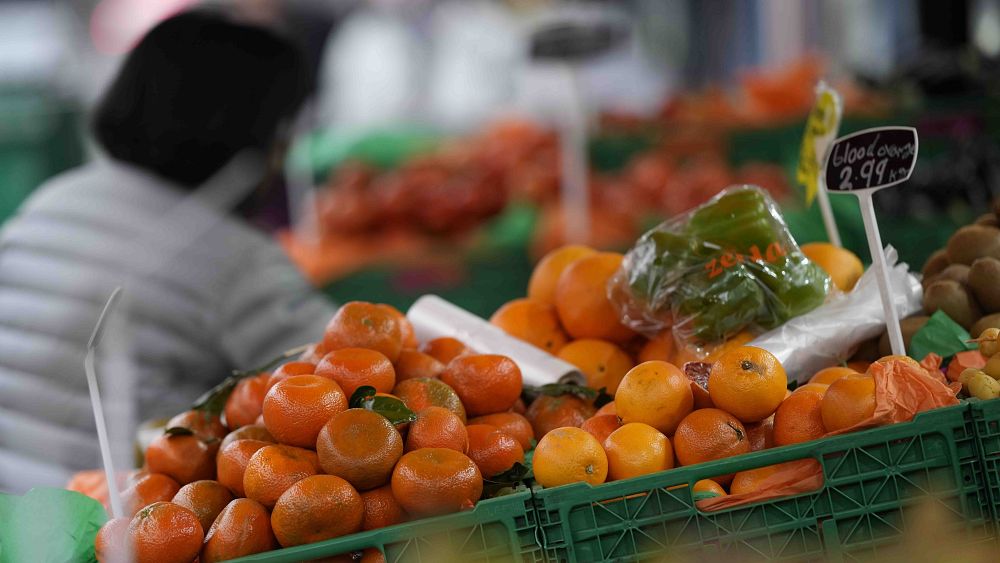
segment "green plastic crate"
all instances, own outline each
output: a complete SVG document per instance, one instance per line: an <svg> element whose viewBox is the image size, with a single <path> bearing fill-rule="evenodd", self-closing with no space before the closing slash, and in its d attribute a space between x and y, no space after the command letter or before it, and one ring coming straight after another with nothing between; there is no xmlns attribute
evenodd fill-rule
<svg viewBox="0 0 1000 563"><path fill-rule="evenodd" d="M544 561L543 553L536 540L536 522L529 491L525 489L512 494L480 502L471 510L443 516L423 519L307 545L267 552L234 560L249 563L289 563L350 553L370 548L381 549L388 563L435 563L445 560L491 563L496 562L512 562L531 563Z"/></svg>
<svg viewBox="0 0 1000 563"><path fill-rule="evenodd" d="M593 487L582 483L534 492L541 539L549 562L629 561L661 558L666 554L780 560L871 560L908 531L908 509L929 498L955 516L955 540L970 543L998 541L976 445L969 404L922 413L913 421L668 471L633 479ZM695 507L690 487L700 479L803 458L817 458L824 470L824 485L815 491L713 512L701 512Z"/></svg>
<svg viewBox="0 0 1000 563"><path fill-rule="evenodd" d="M988 401L976 401L972 403L972 415L974 420L979 453L986 478L986 482L992 507L992 517L1000 524L1000 400L992 400Z"/></svg>

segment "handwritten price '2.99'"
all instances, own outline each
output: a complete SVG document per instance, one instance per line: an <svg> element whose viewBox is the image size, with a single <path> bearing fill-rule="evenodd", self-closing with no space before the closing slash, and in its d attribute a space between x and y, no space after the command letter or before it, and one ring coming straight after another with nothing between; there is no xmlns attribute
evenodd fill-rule
<svg viewBox="0 0 1000 563"><path fill-rule="evenodd" d="M897 168L886 170L889 160L890 159L884 158L877 162L873 160L868 160L862 163L859 172L860 178L864 183L864 188L870 187L874 184L876 186L894 182L898 179L906 177L909 171L907 168ZM849 190L856 189L852 182L853 174L852 166L846 166L840 170L840 182L837 189L844 190Z"/></svg>

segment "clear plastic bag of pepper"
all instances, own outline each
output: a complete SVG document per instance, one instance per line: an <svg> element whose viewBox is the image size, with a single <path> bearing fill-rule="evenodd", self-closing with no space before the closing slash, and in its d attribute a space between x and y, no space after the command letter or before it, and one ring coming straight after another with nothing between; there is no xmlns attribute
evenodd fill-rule
<svg viewBox="0 0 1000 563"><path fill-rule="evenodd" d="M821 268L807 259L791 236L775 203L764 190L750 184L728 188L706 203L645 233L627 253L620 269L609 283L609 295L627 326L650 337L671 328L678 342L697 348L721 342L745 330L761 331L771 329L822 304L831 286L830 279Z"/></svg>

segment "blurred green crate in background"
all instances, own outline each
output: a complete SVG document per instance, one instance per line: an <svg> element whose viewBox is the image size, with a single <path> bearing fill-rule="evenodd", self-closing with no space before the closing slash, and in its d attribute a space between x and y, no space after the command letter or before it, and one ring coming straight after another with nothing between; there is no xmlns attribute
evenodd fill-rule
<svg viewBox="0 0 1000 563"><path fill-rule="evenodd" d="M81 132L81 111L77 104L34 89L0 89L0 224L11 216L26 197L40 184L52 176L82 163L84 154Z"/></svg>

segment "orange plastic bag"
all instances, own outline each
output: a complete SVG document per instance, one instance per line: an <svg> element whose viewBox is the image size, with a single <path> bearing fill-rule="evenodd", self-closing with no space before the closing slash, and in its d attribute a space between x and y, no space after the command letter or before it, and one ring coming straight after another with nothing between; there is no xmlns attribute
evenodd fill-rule
<svg viewBox="0 0 1000 563"><path fill-rule="evenodd" d="M875 380L875 410L872 417L848 428L826 434L832 436L888 424L909 421L919 412L958 404L957 393L961 388L960 384L948 382L938 369L941 363L941 357L931 353L921 363L921 367L917 367L912 361L895 359L873 364L868 371ZM823 484L822 468L816 459L809 458L784 463L779 470L762 480L754 492L704 499L696 502L696 506L703 511L712 511L730 508L754 502L803 493L819 489Z"/></svg>

